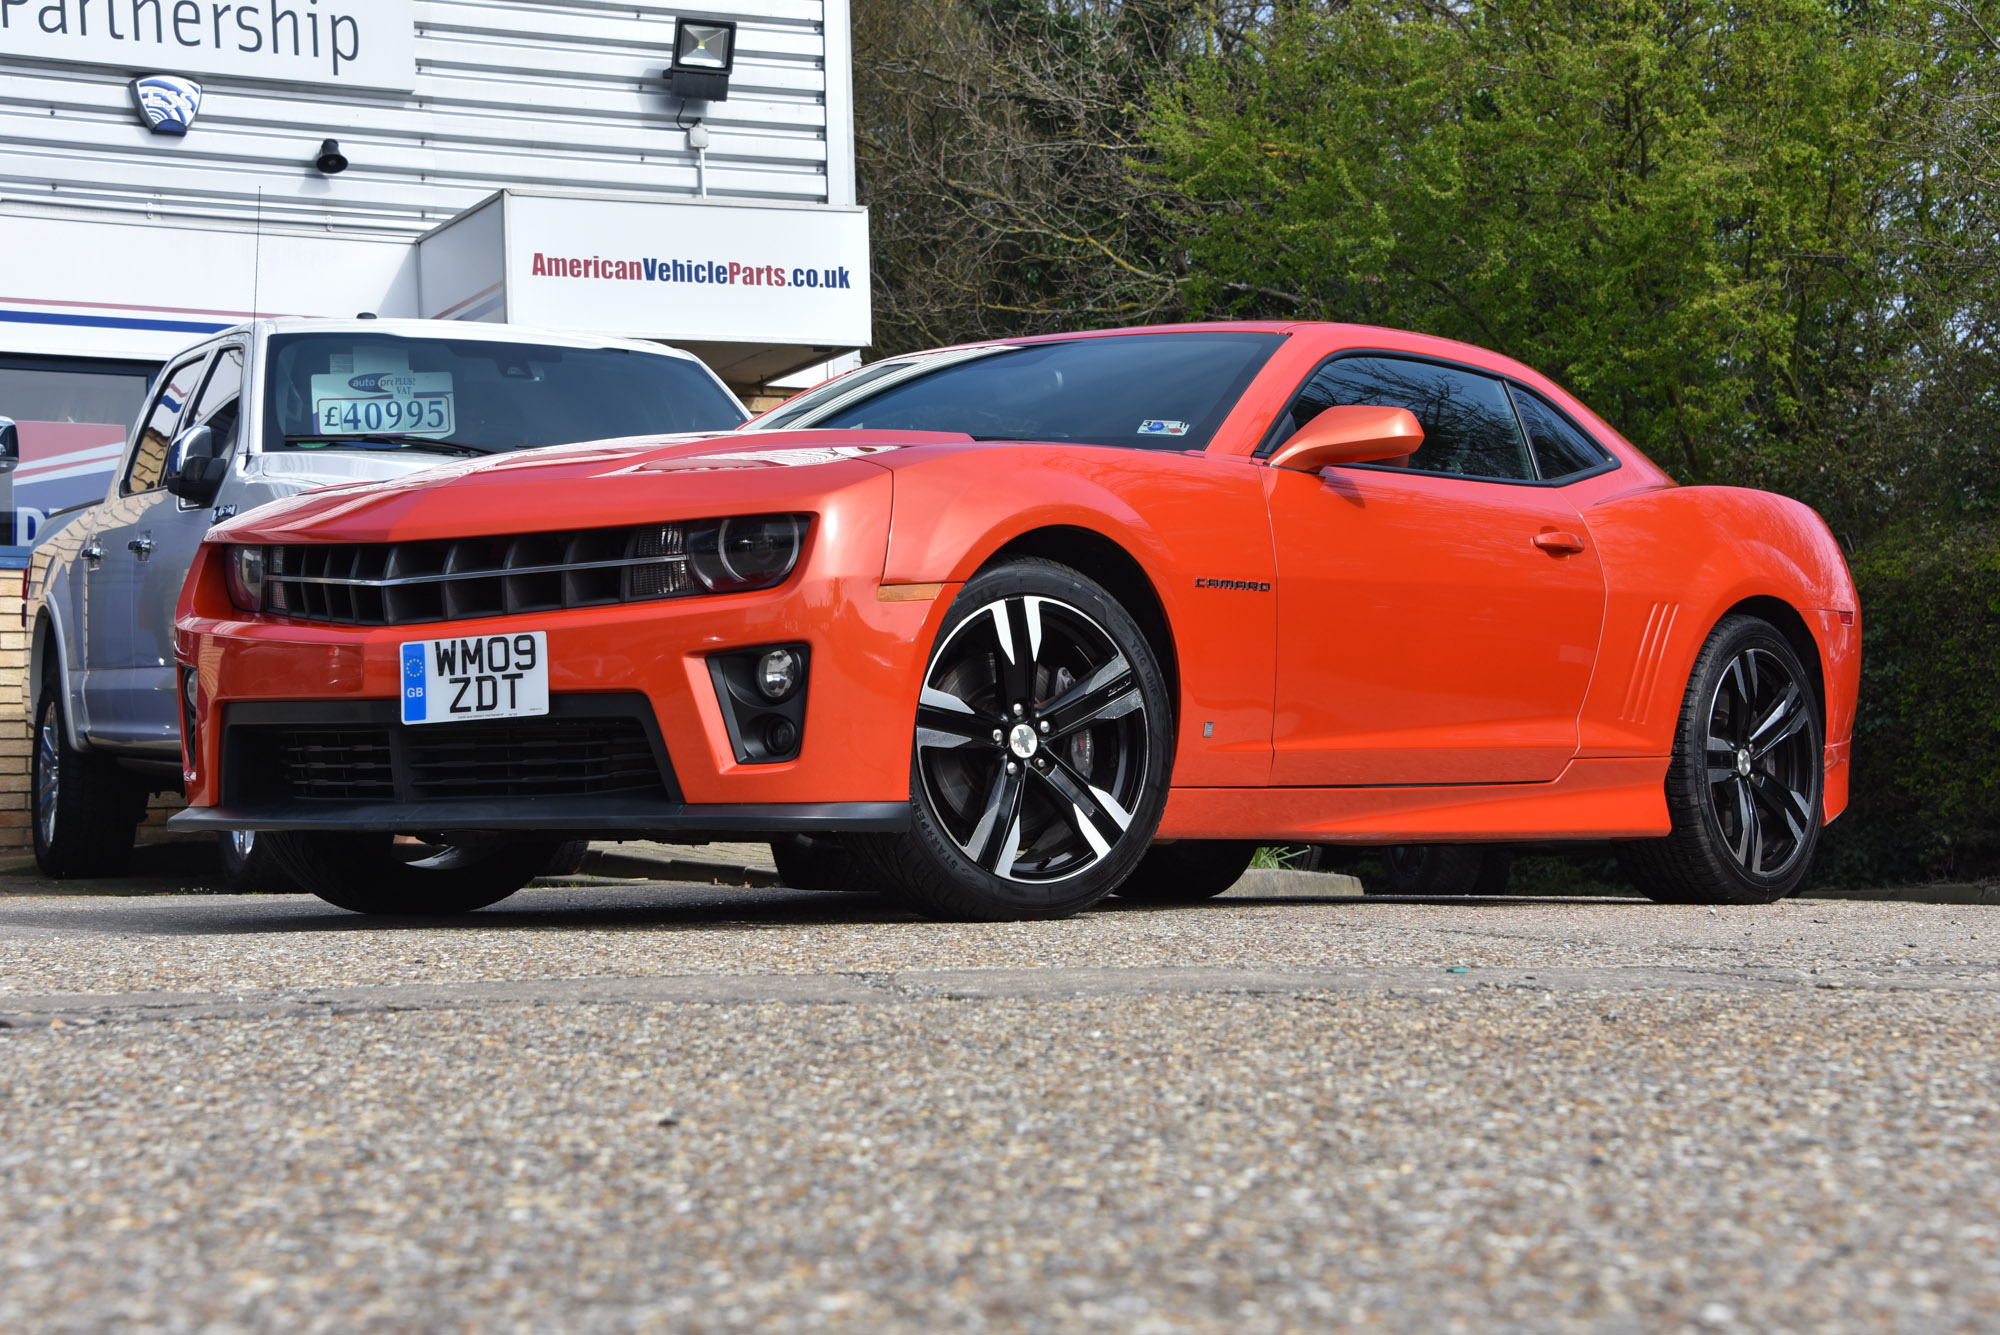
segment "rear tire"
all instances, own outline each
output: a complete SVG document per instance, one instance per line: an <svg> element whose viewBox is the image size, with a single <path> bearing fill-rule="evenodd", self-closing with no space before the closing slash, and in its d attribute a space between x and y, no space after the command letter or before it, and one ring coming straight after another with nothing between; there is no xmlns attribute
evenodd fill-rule
<svg viewBox="0 0 2000 1335"><path fill-rule="evenodd" d="M1156 844L1149 848L1130 875L1113 893L1120 898L1146 903L1190 903L1213 898L1235 885L1242 877L1259 846L1253 842L1188 840Z"/></svg>
<svg viewBox="0 0 2000 1335"><path fill-rule="evenodd" d="M1365 885L1367 893L1416 896L1487 896L1504 894L1511 874L1511 855L1505 849L1489 845L1413 844L1390 846L1381 851L1384 875L1380 882Z"/></svg>
<svg viewBox="0 0 2000 1335"><path fill-rule="evenodd" d="M549 858L535 874L537 878L574 876L580 873L589 850L589 840L570 840L557 845Z"/></svg>
<svg viewBox="0 0 2000 1335"><path fill-rule="evenodd" d="M126 870L149 793L144 781L119 767L108 755L76 750L69 744L60 685L49 681L37 709L32 745L30 798L35 856L42 874L57 878L83 878L116 875Z"/></svg>
<svg viewBox="0 0 2000 1335"><path fill-rule="evenodd" d="M845 840L900 904L932 917L970 922L1065 918L1092 906L1120 884L1144 856L1164 805L1173 744L1172 701L1161 666L1135 620L1106 590L1076 571L1043 559L1023 559L988 569L968 582L953 601L923 679L911 768L911 827L906 833L852 835Z"/></svg>
<svg viewBox="0 0 2000 1335"><path fill-rule="evenodd" d="M440 851L411 862L399 857L392 836L386 833L289 831L264 833L259 839L300 886L334 906L364 914L437 915L466 913L501 901L538 875L556 851L560 840L498 840L481 844L447 845Z"/></svg>
<svg viewBox="0 0 2000 1335"><path fill-rule="evenodd" d="M253 831L227 831L218 835L218 857L222 870L223 889L228 893L245 894L302 893L301 887L287 874L270 847L270 836Z"/></svg>
<svg viewBox="0 0 2000 1335"><path fill-rule="evenodd" d="M1821 827L1824 766L1818 703L1810 679L1787 639L1766 621L1741 614L1724 618L1711 633L1695 663L1680 716L1665 789L1672 832L1662 839L1625 842L1618 851L1621 865L1642 892L1657 902L1691 904L1762 904L1797 893L1809 875Z"/></svg>

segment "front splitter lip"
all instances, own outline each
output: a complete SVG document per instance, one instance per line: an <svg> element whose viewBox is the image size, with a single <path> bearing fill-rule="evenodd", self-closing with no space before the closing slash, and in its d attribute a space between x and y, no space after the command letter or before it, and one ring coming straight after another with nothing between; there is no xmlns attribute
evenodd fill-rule
<svg viewBox="0 0 2000 1335"><path fill-rule="evenodd" d="M909 827L910 809L907 801L761 804L694 804L642 799L567 797L523 799L519 806L479 802L346 803L298 802L241 807L188 807L167 822L178 830L289 830L424 833L444 832L651 837L663 835L723 835L735 837L797 833L902 832Z"/></svg>

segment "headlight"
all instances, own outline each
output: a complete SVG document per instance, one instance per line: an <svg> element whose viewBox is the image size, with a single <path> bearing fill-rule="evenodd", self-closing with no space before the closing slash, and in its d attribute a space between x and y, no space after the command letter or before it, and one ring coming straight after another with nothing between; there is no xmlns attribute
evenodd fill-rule
<svg viewBox="0 0 2000 1335"><path fill-rule="evenodd" d="M686 542L693 573L706 589L712 592L732 592L775 587L791 573L799 557L805 526L798 515L767 515L732 518L690 526Z"/></svg>
<svg viewBox="0 0 2000 1335"><path fill-rule="evenodd" d="M264 606L265 572L265 551L260 546L233 546L228 549L225 565L229 593L232 601L238 608L248 611L262 611Z"/></svg>

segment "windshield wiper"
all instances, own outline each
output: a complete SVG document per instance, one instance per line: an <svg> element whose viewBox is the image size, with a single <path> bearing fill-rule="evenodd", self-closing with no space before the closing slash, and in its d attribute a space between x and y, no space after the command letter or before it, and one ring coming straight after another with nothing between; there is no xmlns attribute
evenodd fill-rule
<svg viewBox="0 0 2000 1335"><path fill-rule="evenodd" d="M287 446L311 443L326 446L347 446L358 445L369 448L425 449L470 456L494 452L474 445L443 441L415 434L377 433L332 436L315 433L287 434L282 440Z"/></svg>

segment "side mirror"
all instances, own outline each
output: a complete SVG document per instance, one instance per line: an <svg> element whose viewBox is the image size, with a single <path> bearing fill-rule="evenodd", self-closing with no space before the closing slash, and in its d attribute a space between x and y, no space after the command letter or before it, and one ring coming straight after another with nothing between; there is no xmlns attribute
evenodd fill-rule
<svg viewBox="0 0 2000 1335"><path fill-rule="evenodd" d="M9 474L19 465L19 437L17 424L10 419L0 416L0 474Z"/></svg>
<svg viewBox="0 0 2000 1335"><path fill-rule="evenodd" d="M211 427L195 426L180 434L170 445L165 465L164 488L179 498L197 505L205 505L211 503L227 473L227 460L214 457L214 438Z"/></svg>
<svg viewBox="0 0 2000 1335"><path fill-rule="evenodd" d="M1269 460L1271 466L1316 473L1327 466L1405 457L1415 452L1423 442L1423 431L1415 416L1406 408L1355 405L1327 407L1278 448Z"/></svg>

